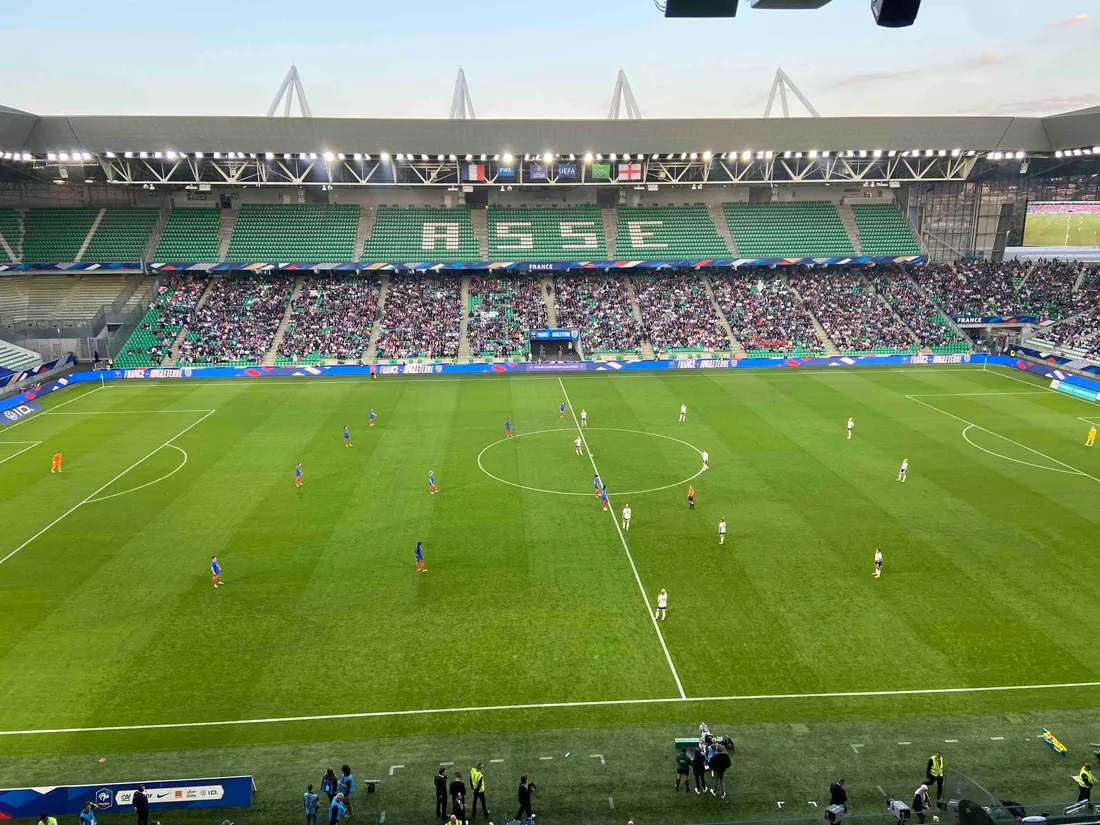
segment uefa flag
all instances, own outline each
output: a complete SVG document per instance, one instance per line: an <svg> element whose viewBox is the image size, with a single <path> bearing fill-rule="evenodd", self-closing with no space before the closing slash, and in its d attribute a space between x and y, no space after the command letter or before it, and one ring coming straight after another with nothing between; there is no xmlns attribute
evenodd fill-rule
<svg viewBox="0 0 1100 825"><path fill-rule="evenodd" d="M557 176L559 180L576 180L577 176L577 166L575 162L563 162L557 164Z"/></svg>
<svg viewBox="0 0 1100 825"><path fill-rule="evenodd" d="M591 166L591 178L595 180L610 180L611 166L609 163L593 163Z"/></svg>
<svg viewBox="0 0 1100 825"><path fill-rule="evenodd" d="M623 181L640 181L642 178L642 163L620 163L618 166L618 180Z"/></svg>
<svg viewBox="0 0 1100 825"><path fill-rule="evenodd" d="M485 168L484 164L478 163L463 163L461 166L462 180L466 182L485 182Z"/></svg>
<svg viewBox="0 0 1100 825"><path fill-rule="evenodd" d="M547 164L542 162L532 162L529 167L529 172L528 176L530 180L548 180L549 172L549 168Z"/></svg>
<svg viewBox="0 0 1100 825"><path fill-rule="evenodd" d="M515 178L515 165L511 163L497 163L497 178Z"/></svg>

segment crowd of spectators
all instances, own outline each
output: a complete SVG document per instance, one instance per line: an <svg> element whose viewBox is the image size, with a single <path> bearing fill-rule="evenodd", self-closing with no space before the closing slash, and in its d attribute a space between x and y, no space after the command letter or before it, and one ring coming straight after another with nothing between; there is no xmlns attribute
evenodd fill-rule
<svg viewBox="0 0 1100 825"><path fill-rule="evenodd" d="M673 275L647 278L639 277L631 278L647 336L658 356L675 350L702 351L729 350L729 342L718 319L712 302L700 278L690 271Z"/></svg>
<svg viewBox="0 0 1100 825"><path fill-rule="evenodd" d="M376 350L379 359L439 358L454 359L458 352L461 326L461 316L458 278L439 278L420 276L391 277L387 293Z"/></svg>
<svg viewBox="0 0 1100 825"><path fill-rule="evenodd" d="M917 336L922 347L941 347L965 342L927 294L914 283L903 270L877 269L869 277L876 290L882 295L898 315Z"/></svg>
<svg viewBox="0 0 1100 825"><path fill-rule="evenodd" d="M177 364L260 363L271 346L291 296L293 279L284 277L247 277L223 277L216 282L206 303L194 312L187 324L187 336L180 346Z"/></svg>
<svg viewBox="0 0 1100 825"><path fill-rule="evenodd" d="M629 300L628 285L625 278L605 275L597 276L555 277L555 289L557 327L580 330L581 341L586 355L602 352L635 353L640 349L644 333L635 316Z"/></svg>
<svg viewBox="0 0 1100 825"><path fill-rule="evenodd" d="M712 288L718 303L739 343L747 351L776 353L819 352L824 350L824 346L805 307L790 290L782 276L752 272L745 274L732 274L711 277Z"/></svg>
<svg viewBox="0 0 1100 825"><path fill-rule="evenodd" d="M516 359L522 356L527 346L529 329L544 329L547 325L546 305L538 279L526 276L509 279L476 276L471 279L469 287L469 314L467 336L471 355Z"/></svg>
<svg viewBox="0 0 1100 825"><path fill-rule="evenodd" d="M838 350L844 353L866 352L878 349L912 349L914 342L906 326L898 320L890 309L864 279L862 270L849 268L835 271L816 271L790 276L790 283L799 293Z"/></svg>
<svg viewBox="0 0 1100 825"><path fill-rule="evenodd" d="M1095 308L1090 311L1082 313L1071 319L1053 326L1037 334L1036 338L1051 345L1054 349L1070 349L1083 352L1087 358L1100 359L1100 308Z"/></svg>
<svg viewBox="0 0 1100 825"><path fill-rule="evenodd" d="M361 359L368 345L372 328L376 318L379 295L379 281L373 278L364 279L349 277L317 277L306 280L299 295L291 304L291 319L279 348L279 357L295 362L303 359L353 361Z"/></svg>
<svg viewBox="0 0 1100 825"><path fill-rule="evenodd" d="M171 277L167 282L159 285L152 307L156 309L156 318L151 322L143 322L142 327L152 339L152 343L139 349L133 345L126 351L125 356L151 363L160 363L168 356L179 331L190 318L208 283L207 278L182 276ZM134 342L136 336L131 336L130 343Z"/></svg>

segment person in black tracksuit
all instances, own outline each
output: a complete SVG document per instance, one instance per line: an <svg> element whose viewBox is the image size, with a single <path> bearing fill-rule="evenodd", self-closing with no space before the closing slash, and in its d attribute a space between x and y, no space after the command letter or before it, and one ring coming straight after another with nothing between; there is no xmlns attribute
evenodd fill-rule
<svg viewBox="0 0 1100 825"><path fill-rule="evenodd" d="M531 799L536 787L534 783L529 783L526 775L522 775L521 778L517 796L519 805L517 813L514 819L518 822L524 822L528 820L532 817Z"/></svg>
<svg viewBox="0 0 1100 825"><path fill-rule="evenodd" d="M436 810L436 817L443 819L447 818L448 800L448 786L445 768L441 767L435 778Z"/></svg>
<svg viewBox="0 0 1100 825"><path fill-rule="evenodd" d="M707 788L705 779L706 763L702 747L695 750L692 763L692 768L695 781L695 792L698 794L706 792Z"/></svg>
<svg viewBox="0 0 1100 825"><path fill-rule="evenodd" d="M848 810L847 805L847 793L844 787L845 779L839 779L830 786L830 806L837 805L841 806L846 814Z"/></svg>
<svg viewBox="0 0 1100 825"><path fill-rule="evenodd" d="M132 800L132 804L135 809L137 820L137 825L148 825L149 811L149 802L144 785L139 785L138 789L133 795Z"/></svg>

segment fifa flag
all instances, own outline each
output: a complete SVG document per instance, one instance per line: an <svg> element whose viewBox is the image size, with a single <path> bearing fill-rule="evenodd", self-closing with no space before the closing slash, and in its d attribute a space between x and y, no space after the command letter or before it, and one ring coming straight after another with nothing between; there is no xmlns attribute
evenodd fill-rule
<svg viewBox="0 0 1100 825"><path fill-rule="evenodd" d="M609 163L593 163L591 166L591 178L595 180L610 180L611 166Z"/></svg>
<svg viewBox="0 0 1100 825"><path fill-rule="evenodd" d="M542 162L532 162L529 167L529 174L528 176L530 180L548 180L549 168L547 164Z"/></svg>
<svg viewBox="0 0 1100 825"><path fill-rule="evenodd" d="M640 181L642 178L642 163L620 163L618 166L618 180L623 181Z"/></svg>
<svg viewBox="0 0 1100 825"><path fill-rule="evenodd" d="M485 165L480 163L463 163L461 166L462 180L465 182L485 182Z"/></svg>
<svg viewBox="0 0 1100 825"><path fill-rule="evenodd" d="M515 179L515 166L511 163L498 163L497 168L497 178L506 178Z"/></svg>
<svg viewBox="0 0 1100 825"><path fill-rule="evenodd" d="M559 180L577 180L577 168L576 163L572 162L566 163L557 163L557 176Z"/></svg>

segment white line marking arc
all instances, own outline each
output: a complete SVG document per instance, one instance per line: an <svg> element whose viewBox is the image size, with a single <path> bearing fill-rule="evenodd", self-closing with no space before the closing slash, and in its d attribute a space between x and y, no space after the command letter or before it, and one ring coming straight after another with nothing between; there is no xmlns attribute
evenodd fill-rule
<svg viewBox="0 0 1100 825"><path fill-rule="evenodd" d="M116 493L110 495L93 498L88 501L89 504L99 502L106 501L113 498L129 494L161 482L172 476L184 467L188 462L188 454L181 448L173 444L169 444L168 446L180 452L183 456L183 460L174 469L158 478L141 485Z"/></svg>
<svg viewBox="0 0 1100 825"><path fill-rule="evenodd" d="M969 425L962 430L962 436L965 441L975 448L992 456L1008 461L1035 468L1071 475L1084 475L1082 472L1041 465L1004 455L985 448L971 440L967 433L974 428L974 425Z"/></svg>

